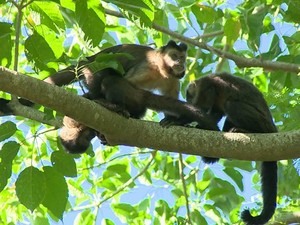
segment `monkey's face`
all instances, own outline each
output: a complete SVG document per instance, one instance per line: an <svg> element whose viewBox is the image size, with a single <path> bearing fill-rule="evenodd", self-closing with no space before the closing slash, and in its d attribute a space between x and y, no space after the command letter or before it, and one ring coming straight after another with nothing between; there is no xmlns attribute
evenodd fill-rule
<svg viewBox="0 0 300 225"><path fill-rule="evenodd" d="M186 95L187 101L188 103L192 104L198 108L205 111L206 113L210 113L214 105L215 94L214 93L214 88L210 88L211 86L209 85L201 79L200 79L193 82L188 86Z"/></svg>
<svg viewBox="0 0 300 225"><path fill-rule="evenodd" d="M174 49L168 49L164 54L164 61L166 65L166 66L170 68L174 76L178 78L182 78L183 77L185 73L186 57L187 57L185 51L181 51Z"/></svg>

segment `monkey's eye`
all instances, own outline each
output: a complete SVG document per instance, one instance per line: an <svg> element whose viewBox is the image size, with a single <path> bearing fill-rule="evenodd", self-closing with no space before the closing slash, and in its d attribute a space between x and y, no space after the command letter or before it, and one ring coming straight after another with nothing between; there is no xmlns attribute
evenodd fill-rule
<svg viewBox="0 0 300 225"><path fill-rule="evenodd" d="M178 60L179 56L177 55L179 54L173 53L169 56L173 59L171 60Z"/></svg>

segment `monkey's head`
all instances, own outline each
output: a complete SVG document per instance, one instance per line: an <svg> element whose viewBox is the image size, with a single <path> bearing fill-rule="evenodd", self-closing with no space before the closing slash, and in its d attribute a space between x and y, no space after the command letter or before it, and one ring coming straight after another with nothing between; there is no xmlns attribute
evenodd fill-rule
<svg viewBox="0 0 300 225"><path fill-rule="evenodd" d="M178 46L175 41L171 40L166 45L160 48L160 52L162 53L165 66L167 67L172 75L179 79L183 77L185 73L186 62L187 54L187 45L181 42Z"/></svg>
<svg viewBox="0 0 300 225"><path fill-rule="evenodd" d="M192 104L198 108L202 109L203 110L209 114L215 105L216 97L215 87L213 83L209 77L203 77L190 83L187 89L186 95L187 101L188 103Z"/></svg>
<svg viewBox="0 0 300 225"><path fill-rule="evenodd" d="M92 139L97 135L96 131L84 125L69 117L65 116L63 120L64 125L61 130L60 134L60 138L61 142L65 149L68 153L77 154L85 153L89 146Z"/></svg>

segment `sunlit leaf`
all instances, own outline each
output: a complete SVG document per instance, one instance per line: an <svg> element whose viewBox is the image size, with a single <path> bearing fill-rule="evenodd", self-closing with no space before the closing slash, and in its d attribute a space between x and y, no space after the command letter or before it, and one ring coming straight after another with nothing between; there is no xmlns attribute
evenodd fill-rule
<svg viewBox="0 0 300 225"><path fill-rule="evenodd" d="M44 167L43 170L44 170L45 184L45 196L43 200L42 204L52 212L57 218L61 219L63 218L63 214L65 210L68 198L68 187L65 179L64 176L51 167Z"/></svg>
<svg viewBox="0 0 300 225"><path fill-rule="evenodd" d="M32 166L25 168L19 175L16 182L16 193L19 200L24 206L32 211L38 207L40 203L42 203L43 200L46 194L46 180L44 175L41 171L36 168Z"/></svg>
<svg viewBox="0 0 300 225"><path fill-rule="evenodd" d="M16 129L16 124L10 121L7 121L1 124L0 125L0 142L10 137L16 132L17 128Z"/></svg>
<svg viewBox="0 0 300 225"><path fill-rule="evenodd" d="M40 13L41 17L41 23L47 26L53 30L58 31L57 28L64 29L65 27L65 25L64 20L59 8L59 4L57 4L51 1L36 1L31 4L30 5L34 11Z"/></svg>
<svg viewBox="0 0 300 225"><path fill-rule="evenodd" d="M51 154L51 161L54 168L59 172L65 176L72 177L76 177L77 175L76 164L74 160L74 157L71 157L73 156L62 151L56 151Z"/></svg>
<svg viewBox="0 0 300 225"><path fill-rule="evenodd" d="M2 148L0 152L0 175L1 173L0 180L0 192L4 189L7 184L9 178L11 177L12 173L12 162L14 158L15 158L19 150L20 146L19 144L13 141L12 141L5 143L2 147Z"/></svg>

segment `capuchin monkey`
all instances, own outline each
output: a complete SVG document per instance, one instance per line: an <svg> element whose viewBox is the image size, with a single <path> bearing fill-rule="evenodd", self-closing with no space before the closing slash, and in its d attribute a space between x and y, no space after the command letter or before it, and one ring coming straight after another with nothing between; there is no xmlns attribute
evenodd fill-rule
<svg viewBox="0 0 300 225"><path fill-rule="evenodd" d="M184 76L185 72L187 45L183 43L177 44L172 39L166 45L158 49L154 49L148 46L132 44L117 45L103 50L98 53L79 62L77 66L71 66L52 75L43 81L48 83L60 86L72 83L79 79L83 79L89 91L89 99L93 100L97 100L100 91L101 94L99 83L94 81L94 76L89 66L93 62L102 54L113 53L125 53L130 55L133 57L126 57L122 54L118 56L117 61L122 65L124 72L123 77L136 87L145 90L157 90L164 96L171 97L175 99L178 99L180 85L179 80ZM179 115L176 112L177 108L172 108L173 112L167 112L165 119L160 123L163 125L173 124L174 114ZM8 106L7 102L0 102L0 112L3 112L7 111ZM66 122L67 125L77 127L78 123L76 122ZM138 102L142 106L136 105L137 110L148 106L141 103L143 102ZM67 134L64 128L62 134L72 138L73 134ZM130 106L131 116L135 114L133 107ZM81 138L76 138L76 142L80 142ZM103 74L100 70L95 73L99 72ZM86 129L81 132L85 133ZM65 121L69 121L67 117ZM156 104L163 104L159 102ZM123 86L121 89L124 90Z"/></svg>
<svg viewBox="0 0 300 225"><path fill-rule="evenodd" d="M133 57L128 57L121 55L116 59L121 65L124 71L123 75L126 79L137 87L146 90L158 90L163 95L172 97L178 99L180 85L179 81L185 74L187 45L183 43L177 44L172 39L166 45L156 50L148 46L132 44L117 45L103 50L96 54L86 58L88 60L80 61L77 67L71 66L45 79L46 82L60 86L69 84L73 82L78 78L88 80L92 79L90 71L89 64L97 59L101 54L114 53L125 53L130 55ZM95 87L90 86L91 89L98 89L97 83ZM84 72L86 68L89 68L89 73ZM79 70L76 72L76 67Z"/></svg>
<svg viewBox="0 0 300 225"><path fill-rule="evenodd" d="M71 66L56 73L45 79L44 81L48 83L60 86L67 85L77 81L79 79L83 79L88 81L93 79L90 72L86 73L83 71L91 71L89 65L96 60L101 54L116 53L125 53L132 56L131 57L127 57L121 54L116 59L123 68L125 74L122 74L126 79L137 87L146 90L157 90L162 94L160 95L169 96L178 99L180 85L179 80L185 75L187 45L183 43L177 45L175 41L171 40L167 44L158 49L154 49L148 46L133 44L118 45L105 49L94 55L86 58L86 59L79 62L77 66ZM8 102L0 102L0 113L6 110ZM98 89L97 83L95 87L90 85L90 89ZM30 105L27 102L26 105Z"/></svg>
<svg viewBox="0 0 300 225"><path fill-rule="evenodd" d="M231 132L271 133L278 132L267 104L261 92L253 85L245 80L226 73L220 73L222 74L211 75L203 77L190 84L187 90L187 102L192 104L198 108L211 115L217 115L221 119L222 116L227 116L223 130ZM261 214L255 217L250 214L249 210L244 210L241 214L242 220L248 225L259 225L267 223L274 214L276 207L277 185L277 161L266 161L261 164L262 191L263 199L263 208ZM209 163L213 163L219 160L215 158L203 157L204 162Z"/></svg>
<svg viewBox="0 0 300 225"><path fill-rule="evenodd" d="M185 123L195 121L199 123L202 129L213 130L219 130L213 117L202 113L200 110L191 105L173 98L154 94L148 91L138 88L133 84L122 76L119 72L111 68L107 68L92 75L93 79L87 79L86 85L89 92L84 97L95 101L105 107L126 117L139 118L143 117L147 108L164 112L179 119L181 122ZM69 153L82 153L86 151L92 139L97 135L105 143L102 136L97 132L77 122L69 117L64 117L64 126L60 134L61 142ZM84 73L89 74L88 68ZM99 87L94 89L89 87Z"/></svg>

